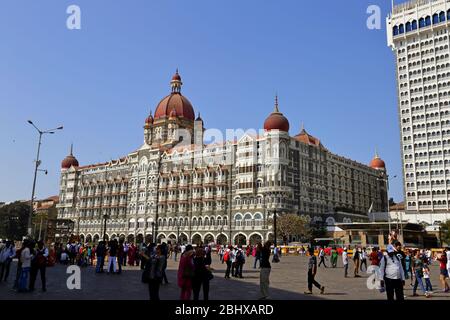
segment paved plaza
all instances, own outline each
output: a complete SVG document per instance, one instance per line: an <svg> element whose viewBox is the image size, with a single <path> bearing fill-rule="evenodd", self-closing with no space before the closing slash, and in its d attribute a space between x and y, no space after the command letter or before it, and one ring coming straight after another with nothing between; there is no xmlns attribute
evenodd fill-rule
<svg viewBox="0 0 450 320"><path fill-rule="evenodd" d="M66 285L66 281L69 276L66 272L66 267L59 265L47 269L47 292L41 292L39 275L36 284L36 290L32 293L18 293L12 290L13 278L16 268L15 261L11 268L11 274L8 283L0 282L0 300L15 299L50 299L79 300L116 299L137 300L148 299L148 287L141 282L141 270L137 267L125 267L121 275L96 274L93 267L81 268L81 290L69 290ZM303 300L320 299L343 300L367 300L386 299L386 295L376 290L371 290L367 288L366 282L369 275L363 272L361 278L344 278L342 264L340 260L337 269L320 267L316 278L325 288L325 294L321 295L315 287L313 295L304 295L303 293L307 288L307 278L306 274L307 262L307 257L295 256L283 256L279 264L272 263L272 271L270 279L270 293L271 299L280 300ZM259 298L259 269L253 269L253 257L248 258L244 267L244 279L224 279L225 265L220 263L217 255L213 255L214 278L210 285L210 300L254 300ZM178 300L180 290L176 283L176 271L179 264L171 259L168 264L168 279L171 284L161 286L160 297L164 300ZM450 300L450 294L443 293L440 288L438 264L434 263L431 267L434 293L431 300L444 299ZM408 300L426 300L426 297L412 297L412 290L408 280L404 290ZM352 276L353 266L350 262L349 272Z"/></svg>

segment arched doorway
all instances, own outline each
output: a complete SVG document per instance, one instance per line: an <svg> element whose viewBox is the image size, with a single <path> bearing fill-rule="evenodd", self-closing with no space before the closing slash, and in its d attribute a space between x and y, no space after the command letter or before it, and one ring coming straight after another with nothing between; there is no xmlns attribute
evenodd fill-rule
<svg viewBox="0 0 450 320"><path fill-rule="evenodd" d="M165 242L166 236L163 234L159 234L157 239L157 243L160 243Z"/></svg>
<svg viewBox="0 0 450 320"><path fill-rule="evenodd" d="M237 245L246 245L247 243L247 239L245 235L241 233L240 233L235 236L234 244L235 243Z"/></svg>
<svg viewBox="0 0 450 320"><path fill-rule="evenodd" d="M92 237L89 233L86 237L86 241L87 243L91 243L92 241Z"/></svg>
<svg viewBox="0 0 450 320"><path fill-rule="evenodd" d="M217 239L216 243L220 245L226 245L228 242L227 236L223 234L220 234L217 238Z"/></svg>
<svg viewBox="0 0 450 320"><path fill-rule="evenodd" d="M152 234L146 234L145 239L145 243L149 243L153 242L153 238Z"/></svg>
<svg viewBox="0 0 450 320"><path fill-rule="evenodd" d="M214 240L214 236L211 234L207 234L204 238L204 242L207 246L208 245L215 242Z"/></svg>
<svg viewBox="0 0 450 320"><path fill-rule="evenodd" d="M262 243L262 237L258 234L253 234L252 236L251 234L249 241L250 241L250 245L255 245L259 243Z"/></svg>
<svg viewBox="0 0 450 320"><path fill-rule="evenodd" d="M102 240L106 241L109 241L109 236L107 233L105 236L104 234L104 239Z"/></svg>
<svg viewBox="0 0 450 320"><path fill-rule="evenodd" d="M174 234L170 234L168 238L168 243L175 244L177 243L176 235Z"/></svg>
<svg viewBox="0 0 450 320"><path fill-rule="evenodd" d="M93 238L93 241L96 245L98 243L100 238L98 234L95 234Z"/></svg>
<svg viewBox="0 0 450 320"><path fill-rule="evenodd" d="M200 235L199 234L195 234L192 238L192 244L195 245L200 246L202 243L202 239Z"/></svg>
<svg viewBox="0 0 450 320"><path fill-rule="evenodd" d="M119 237L119 242L125 242L125 235L123 234L122 233Z"/></svg>
<svg viewBox="0 0 450 320"><path fill-rule="evenodd" d="M179 237L179 243L182 244L187 244L188 242L188 238L186 234L185 233L181 233Z"/></svg>
<svg viewBox="0 0 450 320"><path fill-rule="evenodd" d="M84 243L82 244L86 243L84 242L85 236L84 235L80 235L79 237L80 241L80 243Z"/></svg>
<svg viewBox="0 0 450 320"><path fill-rule="evenodd" d="M134 239L135 241L134 236L133 234L129 234L127 238L127 242L130 243L134 243Z"/></svg>
<svg viewBox="0 0 450 320"><path fill-rule="evenodd" d="M116 234L112 234L111 239L111 240L115 240L117 237L117 235Z"/></svg>
<svg viewBox="0 0 450 320"><path fill-rule="evenodd" d="M136 244L142 244L144 242L144 238L142 234L138 234L136 238Z"/></svg>

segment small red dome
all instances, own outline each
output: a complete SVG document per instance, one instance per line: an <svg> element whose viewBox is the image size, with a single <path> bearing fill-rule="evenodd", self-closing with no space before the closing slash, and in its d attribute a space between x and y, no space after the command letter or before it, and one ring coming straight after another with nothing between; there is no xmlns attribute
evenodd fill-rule
<svg viewBox="0 0 450 320"><path fill-rule="evenodd" d="M68 169L73 166L74 167L78 167L79 165L79 163L77 159L71 154L70 154L62 161L61 166L62 169Z"/></svg>
<svg viewBox="0 0 450 320"><path fill-rule="evenodd" d="M172 77L172 81L181 81L181 78L178 72L178 70L177 70L175 75Z"/></svg>
<svg viewBox="0 0 450 320"><path fill-rule="evenodd" d="M370 162L369 166L374 169L384 169L386 168L385 163L382 159L377 156L375 156L375 158Z"/></svg>
<svg viewBox="0 0 450 320"><path fill-rule="evenodd" d="M153 124L153 120L154 120L152 116L153 115L150 115L146 118L145 123L146 124L148 125Z"/></svg>

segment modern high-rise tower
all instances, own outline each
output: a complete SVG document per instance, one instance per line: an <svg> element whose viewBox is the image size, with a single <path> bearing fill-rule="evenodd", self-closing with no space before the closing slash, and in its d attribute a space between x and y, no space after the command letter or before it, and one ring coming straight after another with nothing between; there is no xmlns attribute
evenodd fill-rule
<svg viewBox="0 0 450 320"><path fill-rule="evenodd" d="M445 220L449 217L450 201L450 44L449 32L450 24L450 0L414 0L393 6L392 12L387 18L387 28L388 44L395 54L397 72L398 107L401 132L401 141L406 215L414 215L416 220L432 223Z"/></svg>

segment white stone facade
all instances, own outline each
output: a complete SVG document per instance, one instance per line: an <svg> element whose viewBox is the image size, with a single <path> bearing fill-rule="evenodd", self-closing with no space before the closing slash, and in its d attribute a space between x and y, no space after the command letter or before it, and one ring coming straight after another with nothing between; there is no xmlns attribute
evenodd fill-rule
<svg viewBox="0 0 450 320"><path fill-rule="evenodd" d="M107 216L106 231L107 237L124 237L137 242L152 235L156 227L158 239L183 242L254 243L268 239L273 233L270 219L275 209L278 214L294 213L311 217L344 209L350 212L366 214L371 204L374 211L385 211L387 207L387 195L385 185L386 172L359 163L331 153L315 138L304 131L292 138L288 132L276 130L265 131L260 135L245 134L238 139L221 144L205 145L194 141L203 141L203 119L191 120L173 115L155 117L162 112L159 104L154 119L150 115L144 127L144 143L141 148L118 160L96 165L64 167L61 172L59 218L75 220L75 233L87 240L96 240L103 237L103 217ZM179 143L180 135L170 129L178 130L185 129L192 135L191 139L184 137L183 143Z"/></svg>
<svg viewBox="0 0 450 320"><path fill-rule="evenodd" d="M449 36L450 0L416 0L397 5L387 19L388 43L395 55L396 59L398 90L398 105L401 134L405 202L406 215L425 215L416 221L441 220L449 210L450 184L450 40Z"/></svg>

